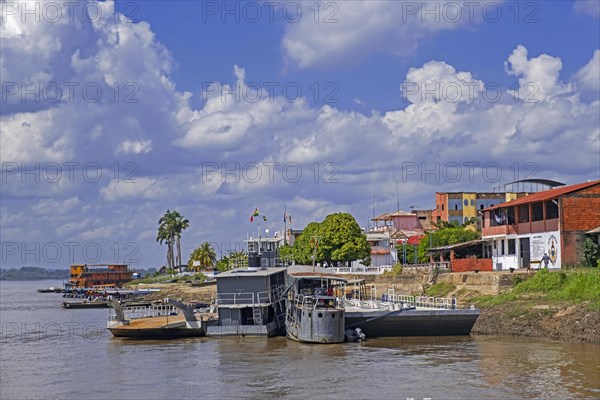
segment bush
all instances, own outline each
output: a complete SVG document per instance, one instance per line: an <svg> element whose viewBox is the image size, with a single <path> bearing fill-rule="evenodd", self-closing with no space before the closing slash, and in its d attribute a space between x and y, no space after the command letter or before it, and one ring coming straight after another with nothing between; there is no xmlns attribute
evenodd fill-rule
<svg viewBox="0 0 600 400"><path fill-rule="evenodd" d="M582 261L585 266L591 267L598 266L600 262L600 246L588 237L583 244L583 259Z"/></svg>

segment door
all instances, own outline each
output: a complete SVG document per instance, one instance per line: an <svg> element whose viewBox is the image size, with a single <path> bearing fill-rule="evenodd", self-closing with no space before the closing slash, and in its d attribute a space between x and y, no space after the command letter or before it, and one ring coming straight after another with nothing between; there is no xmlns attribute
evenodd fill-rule
<svg viewBox="0 0 600 400"><path fill-rule="evenodd" d="M528 238L520 238L519 240L520 256L519 263L521 267L521 268L525 268L529 269L530 267L530 239Z"/></svg>

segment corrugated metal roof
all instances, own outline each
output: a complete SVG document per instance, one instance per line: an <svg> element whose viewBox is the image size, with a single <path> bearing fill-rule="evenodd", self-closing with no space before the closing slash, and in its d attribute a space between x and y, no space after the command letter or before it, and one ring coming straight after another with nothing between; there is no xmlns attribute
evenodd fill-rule
<svg viewBox="0 0 600 400"><path fill-rule="evenodd" d="M531 194L527 196L486 208L483 210L492 210L512 206L548 200L573 192L591 187L595 185L600 184L600 180L595 180L597 181L586 182L543 191Z"/></svg>

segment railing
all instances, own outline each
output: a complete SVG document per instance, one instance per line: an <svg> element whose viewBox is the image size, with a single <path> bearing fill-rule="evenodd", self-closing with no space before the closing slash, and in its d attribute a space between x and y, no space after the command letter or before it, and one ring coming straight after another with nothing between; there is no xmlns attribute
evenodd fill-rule
<svg viewBox="0 0 600 400"><path fill-rule="evenodd" d="M268 291L254 292L221 293L217 293L216 301L216 305L246 305L269 304L280 300L285 289L284 285L273 285Z"/></svg>
<svg viewBox="0 0 600 400"><path fill-rule="evenodd" d="M310 309L314 310L320 308L330 309L333 308L337 308L341 305L340 300L336 297L328 296L324 297L296 294L294 297L294 303L295 307L299 308ZM332 303L330 304L330 300Z"/></svg>
<svg viewBox="0 0 600 400"><path fill-rule="evenodd" d="M369 298L345 300L347 304L363 308L380 309L396 309L401 307L392 307L395 305L423 308L440 309L452 309L456 308L456 298L440 298L425 296L396 295L392 294L382 294L381 298L377 298L373 297Z"/></svg>
<svg viewBox="0 0 600 400"><path fill-rule="evenodd" d="M181 314L181 310L177 308L170 305L158 305L154 306L148 306L126 307L123 308L124 313L126 319L133 319L150 317L167 316L177 315ZM109 320L116 320L116 314L111 307L109 310Z"/></svg>
<svg viewBox="0 0 600 400"><path fill-rule="evenodd" d="M370 267L364 266L340 267L332 268L332 271L337 274L351 274L372 275L378 275L382 274L387 271L391 271L392 267L390 264L385 266Z"/></svg>

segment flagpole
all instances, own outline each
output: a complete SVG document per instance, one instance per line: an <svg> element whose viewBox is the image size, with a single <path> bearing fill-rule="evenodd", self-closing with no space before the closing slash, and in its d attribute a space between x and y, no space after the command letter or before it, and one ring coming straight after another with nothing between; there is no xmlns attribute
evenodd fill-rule
<svg viewBox="0 0 600 400"><path fill-rule="evenodd" d="M288 207L284 206L284 245L287 245L287 208Z"/></svg>

